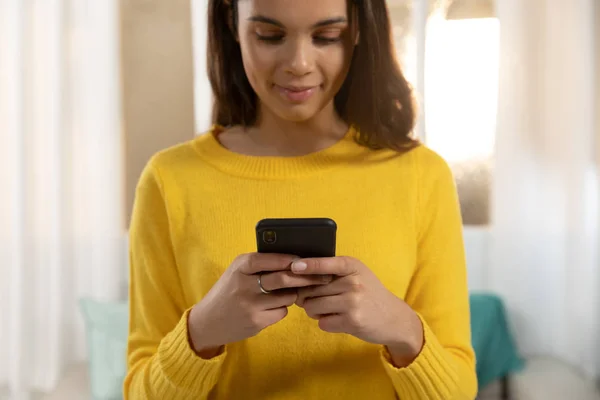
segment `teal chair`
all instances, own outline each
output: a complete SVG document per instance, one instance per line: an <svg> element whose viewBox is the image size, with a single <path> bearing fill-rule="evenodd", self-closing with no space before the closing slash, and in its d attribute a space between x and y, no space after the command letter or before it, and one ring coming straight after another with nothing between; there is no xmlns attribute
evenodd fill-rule
<svg viewBox="0 0 600 400"><path fill-rule="evenodd" d="M81 299L80 307L85 323L91 393L92 400L121 400L123 380L126 373L126 352L128 332L128 304L124 302L100 302L90 299Z"/></svg>
<svg viewBox="0 0 600 400"><path fill-rule="evenodd" d="M482 294L470 294L472 344L477 358L477 376L480 389L497 380L501 380L502 388L502 399L510 399L510 376L524 368L524 361L519 355L507 319L503 302L499 297L492 294Z"/></svg>

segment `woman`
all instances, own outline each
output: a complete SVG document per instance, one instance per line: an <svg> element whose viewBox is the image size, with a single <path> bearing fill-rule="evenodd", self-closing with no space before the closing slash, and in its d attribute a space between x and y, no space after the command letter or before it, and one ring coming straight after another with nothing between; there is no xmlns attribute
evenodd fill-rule
<svg viewBox="0 0 600 400"><path fill-rule="evenodd" d="M412 93L395 60L385 0L210 0L208 66L215 99L213 130L191 141L155 154L140 178L131 230L130 329L125 397L129 399L474 399L477 390L474 355L470 342L468 295L459 209L451 172L443 160L411 137L415 118ZM324 217L330 217L338 223L337 258L298 259L291 255L257 254L254 228L259 219L275 217Z"/></svg>

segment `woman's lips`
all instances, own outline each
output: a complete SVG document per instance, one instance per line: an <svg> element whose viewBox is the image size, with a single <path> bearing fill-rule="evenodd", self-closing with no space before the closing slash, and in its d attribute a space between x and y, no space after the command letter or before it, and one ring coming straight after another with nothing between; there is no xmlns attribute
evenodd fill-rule
<svg viewBox="0 0 600 400"><path fill-rule="evenodd" d="M287 87L276 85L277 88L282 96L289 101L295 103L301 103L306 101L315 93L319 86L293 87Z"/></svg>

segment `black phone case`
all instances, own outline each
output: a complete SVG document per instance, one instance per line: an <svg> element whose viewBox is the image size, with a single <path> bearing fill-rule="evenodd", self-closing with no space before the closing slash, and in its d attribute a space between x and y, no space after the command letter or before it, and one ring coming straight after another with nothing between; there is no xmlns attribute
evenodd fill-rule
<svg viewBox="0 0 600 400"><path fill-rule="evenodd" d="M260 253L271 253L290 254L303 258L326 257L334 257L336 253L336 240L337 224L330 218L280 218L275 219L264 219L258 222L256 226L256 231L257 251ZM275 232L275 240L271 241Z"/></svg>

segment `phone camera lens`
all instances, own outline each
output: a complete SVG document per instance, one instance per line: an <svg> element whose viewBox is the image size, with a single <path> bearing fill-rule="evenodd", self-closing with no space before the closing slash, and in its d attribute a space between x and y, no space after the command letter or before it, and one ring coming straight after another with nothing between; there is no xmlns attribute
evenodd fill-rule
<svg viewBox="0 0 600 400"><path fill-rule="evenodd" d="M268 244L273 244L275 243L277 238L276 233L275 231L271 230L267 230L263 232L263 241Z"/></svg>

